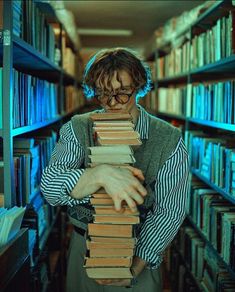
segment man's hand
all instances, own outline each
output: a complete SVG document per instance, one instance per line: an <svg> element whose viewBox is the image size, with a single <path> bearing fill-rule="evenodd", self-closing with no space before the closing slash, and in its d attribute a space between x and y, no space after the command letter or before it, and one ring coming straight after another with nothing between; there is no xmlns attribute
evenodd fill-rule
<svg viewBox="0 0 235 292"><path fill-rule="evenodd" d="M144 199L143 198L147 195L147 191L143 186L140 181L144 180L143 174L141 170L130 166L117 167L108 165L101 165L96 168L99 168L99 177L100 183L105 190L110 196L114 202L114 206L117 211L121 211L122 201L125 201L132 211L135 212L136 210L136 206L143 203Z"/></svg>
<svg viewBox="0 0 235 292"><path fill-rule="evenodd" d="M130 286L130 284L131 280L129 279L104 279L100 280L96 280L97 283L101 285L115 286L126 287Z"/></svg>

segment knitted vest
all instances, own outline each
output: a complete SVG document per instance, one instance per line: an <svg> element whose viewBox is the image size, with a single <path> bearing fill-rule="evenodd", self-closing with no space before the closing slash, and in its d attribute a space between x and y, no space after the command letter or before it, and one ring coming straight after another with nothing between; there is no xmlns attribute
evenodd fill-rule
<svg viewBox="0 0 235 292"><path fill-rule="evenodd" d="M143 204L139 207L141 224L143 223L147 213L151 208L155 199L155 187L156 177L158 172L175 148L181 135L179 130L168 123L153 116L150 116L149 138L142 140L142 145L134 150L134 156L136 160L134 167L141 169L145 177L144 185L147 190L147 195ZM72 119L72 124L75 135L85 150L84 168L88 167L89 158L88 157L89 153L88 146L94 146L92 123L91 119L89 117L92 112L79 115L75 115ZM78 227L87 230L87 224L92 221L94 210L90 204L85 204L72 207L68 207L68 214L72 223Z"/></svg>

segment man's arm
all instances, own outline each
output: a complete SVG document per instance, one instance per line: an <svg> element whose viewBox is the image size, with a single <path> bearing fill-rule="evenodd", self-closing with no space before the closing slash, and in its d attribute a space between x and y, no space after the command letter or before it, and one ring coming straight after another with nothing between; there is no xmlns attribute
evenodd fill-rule
<svg viewBox="0 0 235 292"><path fill-rule="evenodd" d="M130 166L126 167L115 167L108 165L100 165L93 168L84 169L80 168L84 160L84 151L82 146L76 138L73 131L71 122L69 122L63 126L60 132L60 138L54 150L48 167L46 167L43 173L41 183L41 190L48 202L53 205L68 205L72 206L82 203L89 202L89 195L95 192L102 187L103 187L113 200L116 210L120 210L122 201L125 201L134 212L136 209L136 204L141 204L143 201L143 197L147 194L146 190L142 185L140 180L145 180L141 170Z"/></svg>
<svg viewBox="0 0 235 292"><path fill-rule="evenodd" d="M41 190L43 194L47 200L51 205L67 205L72 206L89 201L89 199L85 198L82 200L77 200L71 197L70 194L85 169L81 168L84 158L84 151L82 146L76 138L73 131L71 122L67 122L61 129L60 132L60 136L59 140L54 149L48 166L43 170L41 181Z"/></svg>
<svg viewBox="0 0 235 292"><path fill-rule="evenodd" d="M136 249L136 255L156 267L160 266L161 261L160 259L162 254L165 249L173 239L184 219L185 215L186 205L189 188L189 171L188 154L182 138L180 140L172 154L162 167L157 176L155 188L156 200L154 205L153 212L149 212L141 230Z"/></svg>

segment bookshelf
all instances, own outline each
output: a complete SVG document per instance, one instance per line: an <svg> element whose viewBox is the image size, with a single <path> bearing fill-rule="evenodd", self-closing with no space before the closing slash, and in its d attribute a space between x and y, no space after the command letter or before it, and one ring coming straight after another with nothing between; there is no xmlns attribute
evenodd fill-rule
<svg viewBox="0 0 235 292"><path fill-rule="evenodd" d="M20 233L13 243L0 251L0 259L7 259L9 247L18 261L13 267L12 274L19 275L25 274L21 281L17 278L18 283L25 287L25 291L47 291L50 286L51 292L59 282L60 288L56 291L62 291L65 272L63 266L66 266L66 253L65 234L67 226L64 209L49 206L42 197L39 190L39 176L49 157L56 139L56 133L63 123L83 106L84 100L82 99L80 86L81 60L77 47L67 34L63 24L58 21L53 7L47 2L33 0L25 1L10 1L1 1L2 8L0 14L0 65L1 89L0 118L2 122L0 129L0 147L4 178L4 208L10 208L17 205L26 205L26 210ZM15 282L7 274L1 274L1 291L12 288ZM17 139L26 139L30 145L33 140L33 146L26 146L20 150L16 147ZM21 251L23 242L27 247L27 253L25 246L24 260L21 261ZM54 246L50 243L55 236L59 246Z"/></svg>
<svg viewBox="0 0 235 292"><path fill-rule="evenodd" d="M211 209L220 204L229 205L231 210L222 211L235 214L232 208L235 207L235 177L234 173L235 167L235 161L233 157L235 146L235 118L234 114L235 106L234 80L235 50L234 44L235 38L234 32L235 26L234 1L215 1L211 4L207 3L199 9L192 19L191 23L181 29L176 27L174 31L164 38L164 31L161 37L160 29L156 41L157 47L154 53L155 57L154 68L156 79L154 86L156 95L152 94L145 103L150 106L151 112L164 119L171 122L177 120L182 126L186 144L189 150L192 177L196 177L201 183L201 189L205 188L213 190L223 198L223 203L219 203L215 200L209 205ZM210 276L207 267L212 265L213 258L216 263L213 275L220 275L221 270L225 273L231 289L235 289L235 269L231 262L225 261L222 252L217 250L194 221L189 213L181 230L177 236L182 239L176 239L176 243L171 246L172 256L185 267L185 271L189 272L196 285L193 291L211 291L209 287L213 287L214 291L223 284L223 275L216 277ZM203 273L200 278L195 277L195 266L192 270L191 260L195 255L195 245L203 242L205 246L203 260L204 264ZM185 247L182 238L190 238L191 255L181 252ZM184 289L181 282L176 290ZM231 243L230 255L235 253ZM174 263L170 268L170 274L175 268ZM176 108L175 112L169 111L168 108ZM220 237L228 237L223 232ZM232 229L224 229L228 231L232 233ZM178 19L171 22L176 24ZM229 223L233 225L231 217ZM178 281L174 276L174 281ZM187 228L191 228L189 232Z"/></svg>

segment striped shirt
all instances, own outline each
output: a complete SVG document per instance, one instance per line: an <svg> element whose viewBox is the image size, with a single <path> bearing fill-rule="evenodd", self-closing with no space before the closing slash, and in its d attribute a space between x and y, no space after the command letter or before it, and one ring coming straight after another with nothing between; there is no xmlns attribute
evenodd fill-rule
<svg viewBox="0 0 235 292"><path fill-rule="evenodd" d="M145 222L142 227L138 241L136 246L135 255L150 263L152 268L157 268L162 261L162 253L171 241L172 241L184 219L189 188L189 171L188 154L183 139L180 138L174 150L161 168L156 174L155 194L156 198L152 211L149 211ZM82 166L85 154L82 146L79 142L74 133L71 120L61 128L59 141L56 145L48 166L44 169L41 182L41 190L48 202L52 205L65 205L72 206L89 202L90 196L79 200L71 197L70 194L82 174L84 170ZM149 124L150 126L149 114L139 105L140 114L135 129L140 135L140 139L148 139L149 135Z"/></svg>

